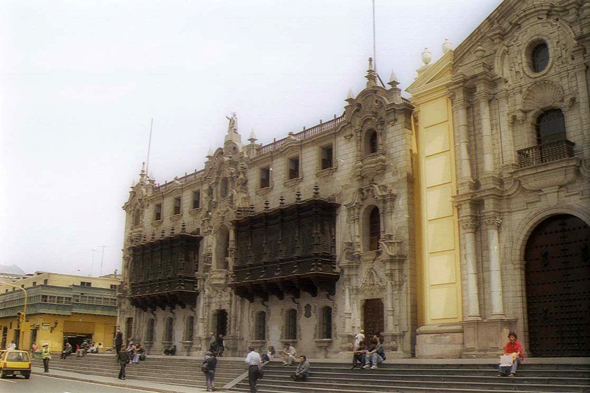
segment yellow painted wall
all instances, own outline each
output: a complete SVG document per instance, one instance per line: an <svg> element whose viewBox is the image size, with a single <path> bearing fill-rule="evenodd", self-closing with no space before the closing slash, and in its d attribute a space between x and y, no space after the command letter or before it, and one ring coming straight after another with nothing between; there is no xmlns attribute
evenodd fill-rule
<svg viewBox="0 0 590 393"><path fill-rule="evenodd" d="M456 194L455 156L451 102L447 97L438 95L430 100L422 96L416 106L419 111L418 132L419 169L420 177L417 183L420 190L420 232L421 242L418 274L419 272L420 310L419 323L423 325L461 321L462 317L461 294L461 270L457 212L452 202L452 196Z"/></svg>
<svg viewBox="0 0 590 393"><path fill-rule="evenodd" d="M104 348L109 348L113 346L113 336L117 318L114 316L98 316L82 314L73 314L70 316L65 316L46 314L41 315L33 315L28 317L29 321L24 323L21 333L21 340L25 339L21 348L29 349L31 345L31 325L39 325L36 342L40 346L44 343L48 343L52 352L60 352L63 344L64 333L85 333L92 334L92 341L103 344ZM17 326L16 317L0 319L0 339L4 327L10 327L10 321L13 327L8 329L7 342L8 345L14 336L14 331ZM51 329L54 325L57 320L57 324L52 333ZM43 323L48 323L50 326L43 326Z"/></svg>
<svg viewBox="0 0 590 393"><path fill-rule="evenodd" d="M51 273L45 273L37 272L33 276L13 282L11 286L0 284L0 294L5 293L7 289L9 292L13 290L13 285L20 287L24 285L25 289L32 287L35 281L36 286L44 285L44 280L47 280L47 285L52 286L68 287L74 285L79 285L83 282L91 282L91 286L94 288L103 288L110 289L111 285L119 285L121 281L112 279L91 277Z"/></svg>

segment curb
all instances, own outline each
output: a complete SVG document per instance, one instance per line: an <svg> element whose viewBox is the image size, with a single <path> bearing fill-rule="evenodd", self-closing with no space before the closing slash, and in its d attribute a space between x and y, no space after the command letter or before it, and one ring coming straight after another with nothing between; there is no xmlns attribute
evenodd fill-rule
<svg viewBox="0 0 590 393"><path fill-rule="evenodd" d="M126 388L140 390L155 392L166 393L187 393L179 390L169 389L164 389L152 387L146 387L134 385L127 384L119 382L100 381L94 380L90 381L86 378L75 377L63 375L51 374L32 370L32 374L42 375L42 376L54 378L70 380L84 382L90 382L94 384L106 385L107 386Z"/></svg>

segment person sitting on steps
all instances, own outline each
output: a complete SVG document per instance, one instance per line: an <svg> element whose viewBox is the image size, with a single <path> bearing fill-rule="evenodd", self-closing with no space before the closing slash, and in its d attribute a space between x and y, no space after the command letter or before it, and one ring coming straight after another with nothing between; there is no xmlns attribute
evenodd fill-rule
<svg viewBox="0 0 590 393"><path fill-rule="evenodd" d="M305 355L301 355L299 359L299 364L297 367L295 374L291 375L291 378L295 381L306 381L310 373L309 371L310 369L310 365L308 361L307 360Z"/></svg>
<svg viewBox="0 0 590 393"><path fill-rule="evenodd" d="M294 347L290 344L289 343L285 343L285 345L284 350L280 351L279 354L283 362L283 365L286 366L291 365L292 362L297 360L296 357L296 351Z"/></svg>
<svg viewBox="0 0 590 393"><path fill-rule="evenodd" d="M514 377L516 374L517 366L524 360L523 351L521 343L517 339L517 334L514 332L510 332L508 336L509 342L505 346L504 351L504 355L513 355L514 359L512 365L507 367L500 366L498 376L505 376L509 372L509 377Z"/></svg>
<svg viewBox="0 0 590 393"><path fill-rule="evenodd" d="M176 353L176 345L171 346L173 347L164 350L164 354L167 355L174 356Z"/></svg>
<svg viewBox="0 0 590 393"><path fill-rule="evenodd" d="M386 359L382 343L380 344L376 336L374 336L370 343L369 349L367 351L365 361L365 365L363 368L368 369L366 368L376 369L378 368L378 364L380 364Z"/></svg>
<svg viewBox="0 0 590 393"><path fill-rule="evenodd" d="M351 369L353 369L357 367L358 364L361 370L366 362L366 355L367 351L366 346L361 341L359 345L356 349L353 354L353 360L352 364Z"/></svg>

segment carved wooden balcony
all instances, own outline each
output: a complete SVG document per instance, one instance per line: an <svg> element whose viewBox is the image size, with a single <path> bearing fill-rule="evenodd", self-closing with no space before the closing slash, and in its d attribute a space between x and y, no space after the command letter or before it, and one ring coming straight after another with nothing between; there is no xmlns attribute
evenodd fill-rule
<svg viewBox="0 0 590 393"><path fill-rule="evenodd" d="M302 292L315 296L322 291L332 295L335 293L335 284L339 276L335 269L335 223L338 204L322 199L317 196L313 199L302 201L245 217L234 222L236 230L236 256L230 284L237 295L252 301L257 297L267 300L271 294L282 300L285 295L299 298Z"/></svg>
<svg viewBox="0 0 590 393"><path fill-rule="evenodd" d="M132 248L132 259L129 272L130 282L130 290L128 296L131 304L144 310L169 307L173 308L178 305L183 308L187 306L192 307L196 306L198 291L197 279L195 273L198 269L198 251L201 237L187 234L178 235L155 241L140 244Z"/></svg>
<svg viewBox="0 0 590 393"><path fill-rule="evenodd" d="M517 152L519 168L523 168L567 158L574 156L574 148L575 144L568 140L564 139L562 140L554 141L534 146L519 150Z"/></svg>

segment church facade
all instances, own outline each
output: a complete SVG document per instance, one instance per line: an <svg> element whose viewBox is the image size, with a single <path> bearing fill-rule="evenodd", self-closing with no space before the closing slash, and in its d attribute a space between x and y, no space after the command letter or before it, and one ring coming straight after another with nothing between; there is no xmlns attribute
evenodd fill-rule
<svg viewBox="0 0 590 393"><path fill-rule="evenodd" d="M355 97L349 93L343 115L267 145L259 145L254 135L243 142L235 114L230 117L224 145L208 155L203 169L159 185L142 171L125 204L126 219L122 285L119 294L119 324L127 339L142 341L153 354L175 345L182 354L202 355L216 335L224 334L228 354L242 355L249 345L261 348L292 343L299 352L314 357L349 357L356 332L382 332L389 357L485 357L498 354L509 330L516 330L531 356L587 356L590 345L590 258L589 254L590 222L590 145L588 83L590 4L582 1L505 1L455 50L443 43L444 55L432 65L428 51L423 54L424 65L408 90L412 99L403 99L394 74L387 86L380 85L370 61L365 89Z"/></svg>

